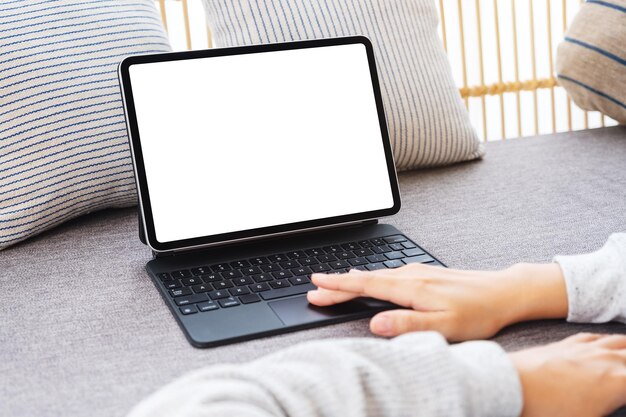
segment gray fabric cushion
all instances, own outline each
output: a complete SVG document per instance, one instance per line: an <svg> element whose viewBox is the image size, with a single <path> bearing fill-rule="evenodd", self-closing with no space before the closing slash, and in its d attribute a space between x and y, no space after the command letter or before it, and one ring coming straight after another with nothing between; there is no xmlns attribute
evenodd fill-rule
<svg viewBox="0 0 626 417"><path fill-rule="evenodd" d="M438 16L435 4L432 0L347 0L339 1L317 0L263 0L252 2L225 0L203 0L207 11L208 24L213 33L216 47L355 35L365 35L371 39L374 45L385 110L397 168L401 170L448 164L477 158L483 155L484 150L474 131L453 80L448 60L437 32Z"/></svg>
<svg viewBox="0 0 626 417"><path fill-rule="evenodd" d="M189 345L143 269L151 254L138 240L136 211L128 209L107 211L81 218L0 253L0 339L2 346L0 350L0 416L121 416L143 397L183 373L208 364L245 361L304 340L369 335L366 319L206 350L195 349ZM586 252L599 248L611 233L626 229L626 128L619 127L487 144L489 157L482 161L441 169L400 174L404 209L396 216L386 220L409 234L451 267L492 269L504 267L518 261L549 262L553 255ZM576 332L585 331L626 333L626 325L577 325L556 321L520 324L504 330L495 339L511 350L559 339Z"/></svg>
<svg viewBox="0 0 626 417"><path fill-rule="evenodd" d="M82 214L107 207L126 207L136 204L135 186L117 74L117 65L124 56L141 53L170 51L169 43L152 0L57 0L53 1L0 1L0 249Z"/></svg>
<svg viewBox="0 0 626 417"><path fill-rule="evenodd" d="M584 3L568 29L564 40L559 46L557 52L556 67L560 83L567 91L572 100L580 107L586 110L597 110L609 116L622 124L626 124L626 0L597 1L591 0Z"/></svg>

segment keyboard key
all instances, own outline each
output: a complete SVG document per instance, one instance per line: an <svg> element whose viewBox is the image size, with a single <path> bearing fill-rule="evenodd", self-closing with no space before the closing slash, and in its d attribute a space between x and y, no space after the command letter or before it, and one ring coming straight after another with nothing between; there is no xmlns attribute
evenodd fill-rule
<svg viewBox="0 0 626 417"><path fill-rule="evenodd" d="M422 250L418 248L414 248L412 249L406 249L401 252L403 252L405 256L409 257L421 255L422 255L426 253Z"/></svg>
<svg viewBox="0 0 626 417"><path fill-rule="evenodd" d="M238 296L243 295L250 294L250 290L246 287L237 287L229 290L229 293L233 296Z"/></svg>
<svg viewBox="0 0 626 417"><path fill-rule="evenodd" d="M307 256L303 251L291 251L293 252L288 252L286 255L291 259L298 259L303 258Z"/></svg>
<svg viewBox="0 0 626 417"><path fill-rule="evenodd" d="M270 286L275 289L287 287L291 286L290 285L287 280L277 280L269 283Z"/></svg>
<svg viewBox="0 0 626 417"><path fill-rule="evenodd" d="M200 284L198 285L192 286L192 288L193 292L197 294L201 293L205 293L211 291L212 289L210 285L208 284Z"/></svg>
<svg viewBox="0 0 626 417"><path fill-rule="evenodd" d="M393 243L395 244L390 244L389 246L392 250L396 251L400 251L404 249L404 246L400 243Z"/></svg>
<svg viewBox="0 0 626 417"><path fill-rule="evenodd" d="M396 259L394 260L392 260L384 262L384 265L388 268L396 268L406 265L401 261L403 260Z"/></svg>
<svg viewBox="0 0 626 417"><path fill-rule="evenodd" d="M169 290L170 294L173 298L189 295L193 294L190 288L179 288L177 289L173 289Z"/></svg>
<svg viewBox="0 0 626 417"><path fill-rule="evenodd" d="M281 262L286 261L288 260L287 256L283 254L278 254L274 255L268 256L269 261L277 263L277 262Z"/></svg>
<svg viewBox="0 0 626 417"><path fill-rule="evenodd" d="M208 301L208 302L201 303L196 305L196 306L200 312L204 312L209 311L216 310L219 308L216 303L212 301Z"/></svg>
<svg viewBox="0 0 626 417"><path fill-rule="evenodd" d="M372 242L372 245L377 246L381 246L385 244L385 241L379 238L377 239L370 239L370 242Z"/></svg>
<svg viewBox="0 0 626 417"><path fill-rule="evenodd" d="M411 242L406 241L408 242L402 242L402 246L407 249L411 249L416 247L416 245Z"/></svg>
<svg viewBox="0 0 626 417"><path fill-rule="evenodd" d="M219 300L219 304L224 308L226 308L240 305L239 301L233 297L227 297L229 298Z"/></svg>
<svg viewBox="0 0 626 417"><path fill-rule="evenodd" d="M309 291L318 288L310 283L294 286L284 288L275 289L268 291L263 292L259 293L264 300L270 300L299 294L303 294Z"/></svg>
<svg viewBox="0 0 626 417"><path fill-rule="evenodd" d="M282 268L283 269L290 269L295 268L300 266L300 264L299 262L295 260L293 260L289 261L281 262L280 265Z"/></svg>
<svg viewBox="0 0 626 417"><path fill-rule="evenodd" d="M370 262L365 258L361 257L357 257L349 260L350 265L355 266L368 264Z"/></svg>
<svg viewBox="0 0 626 417"><path fill-rule="evenodd" d="M260 283L258 282L263 282L270 281L274 279L269 273L264 273L260 274L254 275L252 277L255 282Z"/></svg>
<svg viewBox="0 0 626 417"><path fill-rule="evenodd" d="M208 292L209 297L213 300L216 300L225 298L229 297L229 293L225 290L217 290L209 293Z"/></svg>
<svg viewBox="0 0 626 417"><path fill-rule="evenodd" d="M220 281L223 279L218 273L212 273L214 274L203 275L202 277L205 283L208 283Z"/></svg>
<svg viewBox="0 0 626 417"><path fill-rule="evenodd" d="M248 261L244 260L240 260L240 261L231 262L230 265L232 268L237 269L245 268L251 266L251 265Z"/></svg>
<svg viewBox="0 0 626 417"><path fill-rule="evenodd" d="M170 289L174 289L183 287L179 280L174 280L176 281L170 281L166 283L164 283L165 288Z"/></svg>
<svg viewBox="0 0 626 417"><path fill-rule="evenodd" d="M178 270L180 271L175 271L170 273L170 274L174 279L178 279L182 278L191 277L191 272L187 270Z"/></svg>
<svg viewBox="0 0 626 417"><path fill-rule="evenodd" d="M260 268L256 267L246 267L248 268L244 268L240 271L245 275L251 275L258 274L262 272Z"/></svg>
<svg viewBox="0 0 626 417"><path fill-rule="evenodd" d="M196 303L200 302L205 301L208 299L206 294L198 294L194 295L183 297L176 298L175 301L178 306L182 306Z"/></svg>
<svg viewBox="0 0 626 417"><path fill-rule="evenodd" d="M306 284L310 282L309 278L305 276L296 276L288 279L290 281L292 285L301 285Z"/></svg>
<svg viewBox="0 0 626 417"><path fill-rule="evenodd" d="M409 257L402 260L407 264L414 263L427 263L432 262L435 260L433 258L428 255L424 255Z"/></svg>
<svg viewBox="0 0 626 417"><path fill-rule="evenodd" d="M359 241L358 243L361 248L368 248L374 245L369 241L367 240L361 240L363 241Z"/></svg>
<svg viewBox="0 0 626 417"><path fill-rule="evenodd" d="M405 257L403 253L399 251L395 251L384 254L390 260L403 258Z"/></svg>
<svg viewBox="0 0 626 417"><path fill-rule="evenodd" d="M304 258L300 260L300 264L303 266L307 266L314 265L319 263L317 259L313 257L307 257L309 258Z"/></svg>
<svg viewBox="0 0 626 417"><path fill-rule="evenodd" d="M354 253L353 253L350 251L341 251L343 252L339 252L335 253L335 256L339 259L344 259L342 260L353 258L355 257Z"/></svg>
<svg viewBox="0 0 626 417"><path fill-rule="evenodd" d="M383 255L381 254L377 254L373 255L367 256L367 260L371 263L383 262L389 259Z"/></svg>
<svg viewBox="0 0 626 417"><path fill-rule="evenodd" d="M267 283L263 282L262 283L258 283L253 285L250 285L249 288L252 292L257 292L266 291L270 289L269 285Z"/></svg>
<svg viewBox="0 0 626 417"><path fill-rule="evenodd" d="M344 250L348 251L352 251L356 249L358 249L361 247L355 242L350 242L352 243L348 243L341 245Z"/></svg>
<svg viewBox="0 0 626 417"><path fill-rule="evenodd" d="M249 260L249 261L251 264L252 265L267 265L269 262L268 258L264 257L257 257Z"/></svg>
<svg viewBox="0 0 626 417"><path fill-rule="evenodd" d="M338 260L338 258L331 254L327 254L327 255L318 256L317 259L319 262L324 263L331 262L337 260Z"/></svg>
<svg viewBox="0 0 626 417"><path fill-rule="evenodd" d="M240 272L237 270L232 270L230 271L226 271L221 273L220 275L225 279L230 279L240 277L242 276L241 272Z"/></svg>
<svg viewBox="0 0 626 417"><path fill-rule="evenodd" d="M237 286L245 285L254 284L254 281L252 277L239 277L241 278L236 278L232 280L232 283Z"/></svg>
<svg viewBox="0 0 626 417"><path fill-rule="evenodd" d="M383 238L384 241L388 244L397 243L401 243L407 241L407 240L404 236L400 235L393 235L395 236L391 236Z"/></svg>
<svg viewBox="0 0 626 417"><path fill-rule="evenodd" d="M202 267L193 268L191 269L191 273L196 276L203 275L211 273L211 271L209 267L207 266L200 266Z"/></svg>
<svg viewBox="0 0 626 417"><path fill-rule="evenodd" d="M302 275L307 275L312 273L312 270L308 267L304 266L306 267L303 267L291 269L291 273L295 276Z"/></svg>
<svg viewBox="0 0 626 417"><path fill-rule="evenodd" d="M313 272L315 273L319 273L328 271L331 269L328 264L322 263L323 264L314 265L310 267Z"/></svg>
<svg viewBox="0 0 626 417"><path fill-rule="evenodd" d="M248 304L258 302L261 300L259 296L256 294L250 294L246 295L239 297L240 302L244 304Z"/></svg>
<svg viewBox="0 0 626 417"><path fill-rule="evenodd" d="M228 280L223 280L225 281L219 281L212 284L215 289L217 290L221 290L229 288L232 288L233 286L232 282Z"/></svg>
<svg viewBox="0 0 626 417"><path fill-rule="evenodd" d="M198 277L191 277L189 278L185 278L181 280L181 283L186 286L190 286L195 285L202 283L202 279L201 279Z"/></svg>
<svg viewBox="0 0 626 417"><path fill-rule="evenodd" d="M273 272L272 275L277 279L279 279L288 278L292 276L292 273L289 271L283 270L285 271L281 271Z"/></svg>
<svg viewBox="0 0 626 417"><path fill-rule="evenodd" d="M370 256L368 255L373 255L374 253L373 251L367 248L363 248L365 249L358 249L354 251L354 254L359 257Z"/></svg>
<svg viewBox="0 0 626 417"><path fill-rule="evenodd" d="M379 253L378 254L392 251L392 250L389 246L385 245L380 245L382 246L375 246L370 249L375 253Z"/></svg>
<svg viewBox="0 0 626 417"><path fill-rule="evenodd" d="M281 269L279 265L275 264L271 264L267 265L261 266L262 271L265 272L279 271Z"/></svg>
<svg viewBox="0 0 626 417"><path fill-rule="evenodd" d="M371 271L383 269L386 269L386 266L381 262L377 262L375 263L371 263L366 265L367 270Z"/></svg>
<svg viewBox="0 0 626 417"><path fill-rule="evenodd" d="M310 257L322 255L324 254L324 251L320 248L313 248L315 249L311 249L305 250L305 253Z"/></svg>
<svg viewBox="0 0 626 417"><path fill-rule="evenodd" d="M361 265L357 266L354 266L349 269L352 270L367 271L367 268L365 266ZM364 259L362 258L354 258L357 259Z"/></svg>
<svg viewBox="0 0 626 417"><path fill-rule="evenodd" d="M334 253L343 251L343 247L342 249L339 245L330 245L332 246L327 246L322 249L327 253L325 254L332 254Z"/></svg>
<svg viewBox="0 0 626 417"><path fill-rule="evenodd" d="M336 261L329 263L329 265L330 267L335 270L350 267L350 264L347 262L343 260L338 260L340 261Z"/></svg>
<svg viewBox="0 0 626 417"><path fill-rule="evenodd" d="M193 305L187 305L189 306L180 307L180 310L183 315L187 315L196 313L198 312L195 306Z"/></svg>
<svg viewBox="0 0 626 417"><path fill-rule="evenodd" d="M161 282L165 282L173 280L173 278L167 273L160 273L156 274L156 276Z"/></svg>
<svg viewBox="0 0 626 417"><path fill-rule="evenodd" d="M222 272L230 270L232 268L226 263L221 263L219 264L213 265L211 266L211 270L214 272Z"/></svg>

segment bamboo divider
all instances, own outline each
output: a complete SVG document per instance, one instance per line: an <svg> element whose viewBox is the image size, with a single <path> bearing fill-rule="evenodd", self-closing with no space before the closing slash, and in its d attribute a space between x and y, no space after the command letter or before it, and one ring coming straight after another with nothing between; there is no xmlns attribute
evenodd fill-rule
<svg viewBox="0 0 626 417"><path fill-rule="evenodd" d="M480 0L475 0L476 10L476 18L477 28L479 64L480 77L480 81L481 85L485 85L484 74L483 46L482 31L481 15L480 8ZM483 135L483 140L487 142L488 136L487 120L486 99L484 95L480 97L481 101L482 113Z"/></svg>

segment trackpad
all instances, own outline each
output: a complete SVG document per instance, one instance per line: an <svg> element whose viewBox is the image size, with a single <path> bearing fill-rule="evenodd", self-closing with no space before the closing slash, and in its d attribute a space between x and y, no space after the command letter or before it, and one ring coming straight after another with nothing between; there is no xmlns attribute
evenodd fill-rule
<svg viewBox="0 0 626 417"><path fill-rule="evenodd" d="M327 320L343 316L350 315L361 316L365 317L370 312L378 311L390 308L392 305L388 303L369 299L356 300L329 307L319 307L311 305L308 301L305 294L305 296L296 297L272 302L268 303L284 324L288 326Z"/></svg>

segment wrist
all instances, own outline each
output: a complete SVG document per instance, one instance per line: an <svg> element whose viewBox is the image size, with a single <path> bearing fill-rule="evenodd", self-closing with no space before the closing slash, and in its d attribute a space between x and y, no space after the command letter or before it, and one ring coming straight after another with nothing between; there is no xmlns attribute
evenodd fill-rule
<svg viewBox="0 0 626 417"><path fill-rule="evenodd" d="M544 319L557 319L566 318L568 313L568 299L564 276L559 264L533 264L519 263L506 270L514 284L512 288L513 303L520 308L515 309L515 322Z"/></svg>

